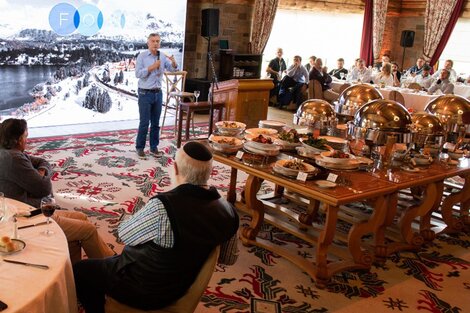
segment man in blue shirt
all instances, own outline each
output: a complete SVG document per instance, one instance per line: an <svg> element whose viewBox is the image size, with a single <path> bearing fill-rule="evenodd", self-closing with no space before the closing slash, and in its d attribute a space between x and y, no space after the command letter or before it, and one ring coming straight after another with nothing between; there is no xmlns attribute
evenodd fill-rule
<svg viewBox="0 0 470 313"><path fill-rule="evenodd" d="M144 148L145 148L149 124L150 122L150 136L149 140L150 146L150 153L157 157L161 155L158 150L160 128L159 123L162 107L162 93L161 89L163 72L168 71L176 71L177 65L173 56L168 56L160 52L161 38L157 33L151 33L147 39L148 50L142 52L137 56L135 74L138 79L138 94L139 116L140 120L136 142L136 151L139 158L145 158Z"/></svg>
<svg viewBox="0 0 470 313"><path fill-rule="evenodd" d="M296 55L293 60L294 62L287 70L287 74L281 83L280 96L280 107L288 104L291 100L295 103L297 108L302 102L303 100L303 94L306 90L309 78L309 74L307 70L301 63L302 59L300 56Z"/></svg>

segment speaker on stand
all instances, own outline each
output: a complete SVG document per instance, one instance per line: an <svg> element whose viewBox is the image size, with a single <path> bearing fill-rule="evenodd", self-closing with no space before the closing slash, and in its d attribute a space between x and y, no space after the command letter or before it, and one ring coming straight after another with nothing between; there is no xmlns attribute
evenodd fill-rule
<svg viewBox="0 0 470 313"><path fill-rule="evenodd" d="M202 10L202 14L201 19L202 20L201 27L201 36L206 38L208 41L208 57L211 51L211 37L216 37L219 33L219 9L210 8ZM209 66L209 61L207 58L206 63L206 80L208 80Z"/></svg>
<svg viewBox="0 0 470 313"><path fill-rule="evenodd" d="M401 68L403 72L404 59L405 57L405 51L406 47L413 47L414 41L415 32L410 30L403 30L401 34L400 46L404 47L403 48L403 52Z"/></svg>

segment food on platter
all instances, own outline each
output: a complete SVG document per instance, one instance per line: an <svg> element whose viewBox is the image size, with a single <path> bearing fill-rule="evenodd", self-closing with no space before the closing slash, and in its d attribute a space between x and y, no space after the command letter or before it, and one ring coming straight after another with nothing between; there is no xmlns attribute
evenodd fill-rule
<svg viewBox="0 0 470 313"><path fill-rule="evenodd" d="M261 134L255 137L252 137L251 141L260 143L265 144L273 144L273 140L269 137L264 136Z"/></svg>
<svg viewBox="0 0 470 313"><path fill-rule="evenodd" d="M332 150L334 151L329 151L323 152L319 155L321 155L321 160L324 162L328 163L343 164L341 165L349 164L353 162L359 164L352 155L336 150Z"/></svg>
<svg viewBox="0 0 470 313"><path fill-rule="evenodd" d="M246 124L240 122L232 121L220 121L215 124L219 133L223 135L235 136L241 133L246 128Z"/></svg>
<svg viewBox="0 0 470 313"><path fill-rule="evenodd" d="M342 159L346 158L350 158L350 155L341 151L337 150L335 150L327 156L330 156L328 157L334 158L338 158Z"/></svg>
<svg viewBox="0 0 470 313"><path fill-rule="evenodd" d="M307 178L311 178L317 174L318 169L311 165L302 161L304 160L297 159L287 159L278 160L275 164L273 168L274 172L287 176L293 177L297 176L300 171L308 174Z"/></svg>
<svg viewBox="0 0 470 313"><path fill-rule="evenodd" d="M431 163L432 161L432 157L431 159L430 155L420 154L415 154L411 160L411 162L415 164L416 165L427 165Z"/></svg>
<svg viewBox="0 0 470 313"><path fill-rule="evenodd" d="M296 159L292 159L294 160L288 160L285 162L283 162L282 167L286 168L300 171L304 171L307 170L307 166L304 164L302 160Z"/></svg>
<svg viewBox="0 0 470 313"><path fill-rule="evenodd" d="M1 250L8 252L11 252L15 250L15 246L13 241L12 241L10 237L6 236L2 236L0 239L0 246Z"/></svg>
<svg viewBox="0 0 470 313"><path fill-rule="evenodd" d="M244 131L248 134L250 134L255 136L260 135L274 135L278 133L279 132L275 129L267 128L251 128Z"/></svg>
<svg viewBox="0 0 470 313"><path fill-rule="evenodd" d="M278 133L278 137L280 140L285 141L291 143L299 143L300 141L300 137L298 133L295 129L291 129L287 131L285 130L283 130Z"/></svg>
<svg viewBox="0 0 470 313"><path fill-rule="evenodd" d="M464 156L464 151L459 149L454 150L456 151L448 151L448 153L451 159L455 160L459 159Z"/></svg>
<svg viewBox="0 0 470 313"><path fill-rule="evenodd" d="M209 139L210 143L211 141L211 146L214 150L219 151L225 153L235 153L240 149L243 147L243 143L240 139L233 137L219 136L211 135Z"/></svg>
<svg viewBox="0 0 470 313"><path fill-rule="evenodd" d="M300 141L301 141L303 146L308 150L319 153L326 151L331 149L331 147L327 145L327 141L325 139L313 137L311 134L308 134L306 138L301 138Z"/></svg>

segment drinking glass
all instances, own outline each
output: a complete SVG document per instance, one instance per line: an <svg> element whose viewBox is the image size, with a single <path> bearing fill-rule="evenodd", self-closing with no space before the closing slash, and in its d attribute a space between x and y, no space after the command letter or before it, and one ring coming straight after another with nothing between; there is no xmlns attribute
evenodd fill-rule
<svg viewBox="0 0 470 313"><path fill-rule="evenodd" d="M57 207L56 203L54 198L49 196L50 197L45 197L41 199L41 203L40 205L42 213L46 216L47 228L42 234L47 235L45 236L50 236L55 233L53 231L49 229L50 219Z"/></svg>
<svg viewBox="0 0 470 313"><path fill-rule="evenodd" d="M345 76L345 73L341 72L340 71L340 76L341 80L343 80Z"/></svg>
<svg viewBox="0 0 470 313"><path fill-rule="evenodd" d="M196 99L196 103L198 103L198 99L200 95L200 91L199 90L195 90L194 93L194 95Z"/></svg>

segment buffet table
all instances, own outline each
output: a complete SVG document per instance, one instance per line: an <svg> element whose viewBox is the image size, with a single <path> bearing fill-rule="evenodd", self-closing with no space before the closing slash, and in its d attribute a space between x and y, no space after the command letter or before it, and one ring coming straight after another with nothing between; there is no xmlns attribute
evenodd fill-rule
<svg viewBox="0 0 470 313"><path fill-rule="evenodd" d="M339 184L333 189L324 189L316 185L315 180L300 181L280 175L272 171L272 166L277 159L283 159L289 157L283 154L271 159L269 166L257 168L245 163L233 156L215 154L213 159L232 168L228 200L236 204L238 208L249 213L252 217L251 225L243 228L240 234L241 241L247 245L256 245L274 252L286 258L298 266L312 277L319 288L325 287L330 278L337 272L350 269L368 269L374 260L383 262L386 257L395 251L418 248L427 240L432 240L435 234L431 229L431 213L437 210L441 201L444 182L446 178L459 175L466 178L466 183L458 198L450 196L445 199L449 201L447 207L451 208L460 201L469 201L470 193L466 192L470 187L470 168L468 159L462 159L458 166L448 167L438 164L433 164L427 169L411 173L398 169L386 171L363 172L359 171L327 171L338 175L337 181L346 181L348 184ZM257 236L263 222L267 222L315 246L315 259L314 263L300 256L293 254L281 247ZM297 214L277 205L270 205L256 197L263 180L273 182L276 186L276 195L282 195L284 189L307 200L308 206L306 212ZM337 223L344 210L349 211L346 216L354 216L353 210L344 205L356 202L366 202L373 208L371 215L359 214L359 217L351 217L346 221L352 225L347 235L337 233ZM398 194L403 190L417 187L424 189L423 201L407 208L398 214ZM244 190L244 201L236 202L235 187L238 169L249 175ZM442 216L448 225L456 225L462 222L443 208ZM324 225L314 224L320 207L322 207L326 215ZM339 238L348 244L346 251L339 249L333 242L333 238ZM369 234L375 235L372 244L363 243L362 237ZM393 236L390 228L397 215L399 222L394 227L399 229ZM418 233L413 230L412 224L416 219L421 220ZM468 206L462 209L462 216L468 216Z"/></svg>
<svg viewBox="0 0 470 313"><path fill-rule="evenodd" d="M46 313L51 312L64 313L77 312L77 302L72 267L69 256L67 240L61 229L52 219L49 226L43 225L26 228L18 230L18 236L26 245L24 249L13 254L0 254L0 299L9 306L3 313L21 312L36 313ZM17 211L26 211L31 209L29 205L10 199L6 199L6 206ZM35 217L27 218L18 218L18 226L30 225L44 221L45 217L41 214ZM44 269L28 266L8 263L2 260L5 259L47 265L50 269ZM47 227L55 232L52 236L46 236L40 234Z"/></svg>

